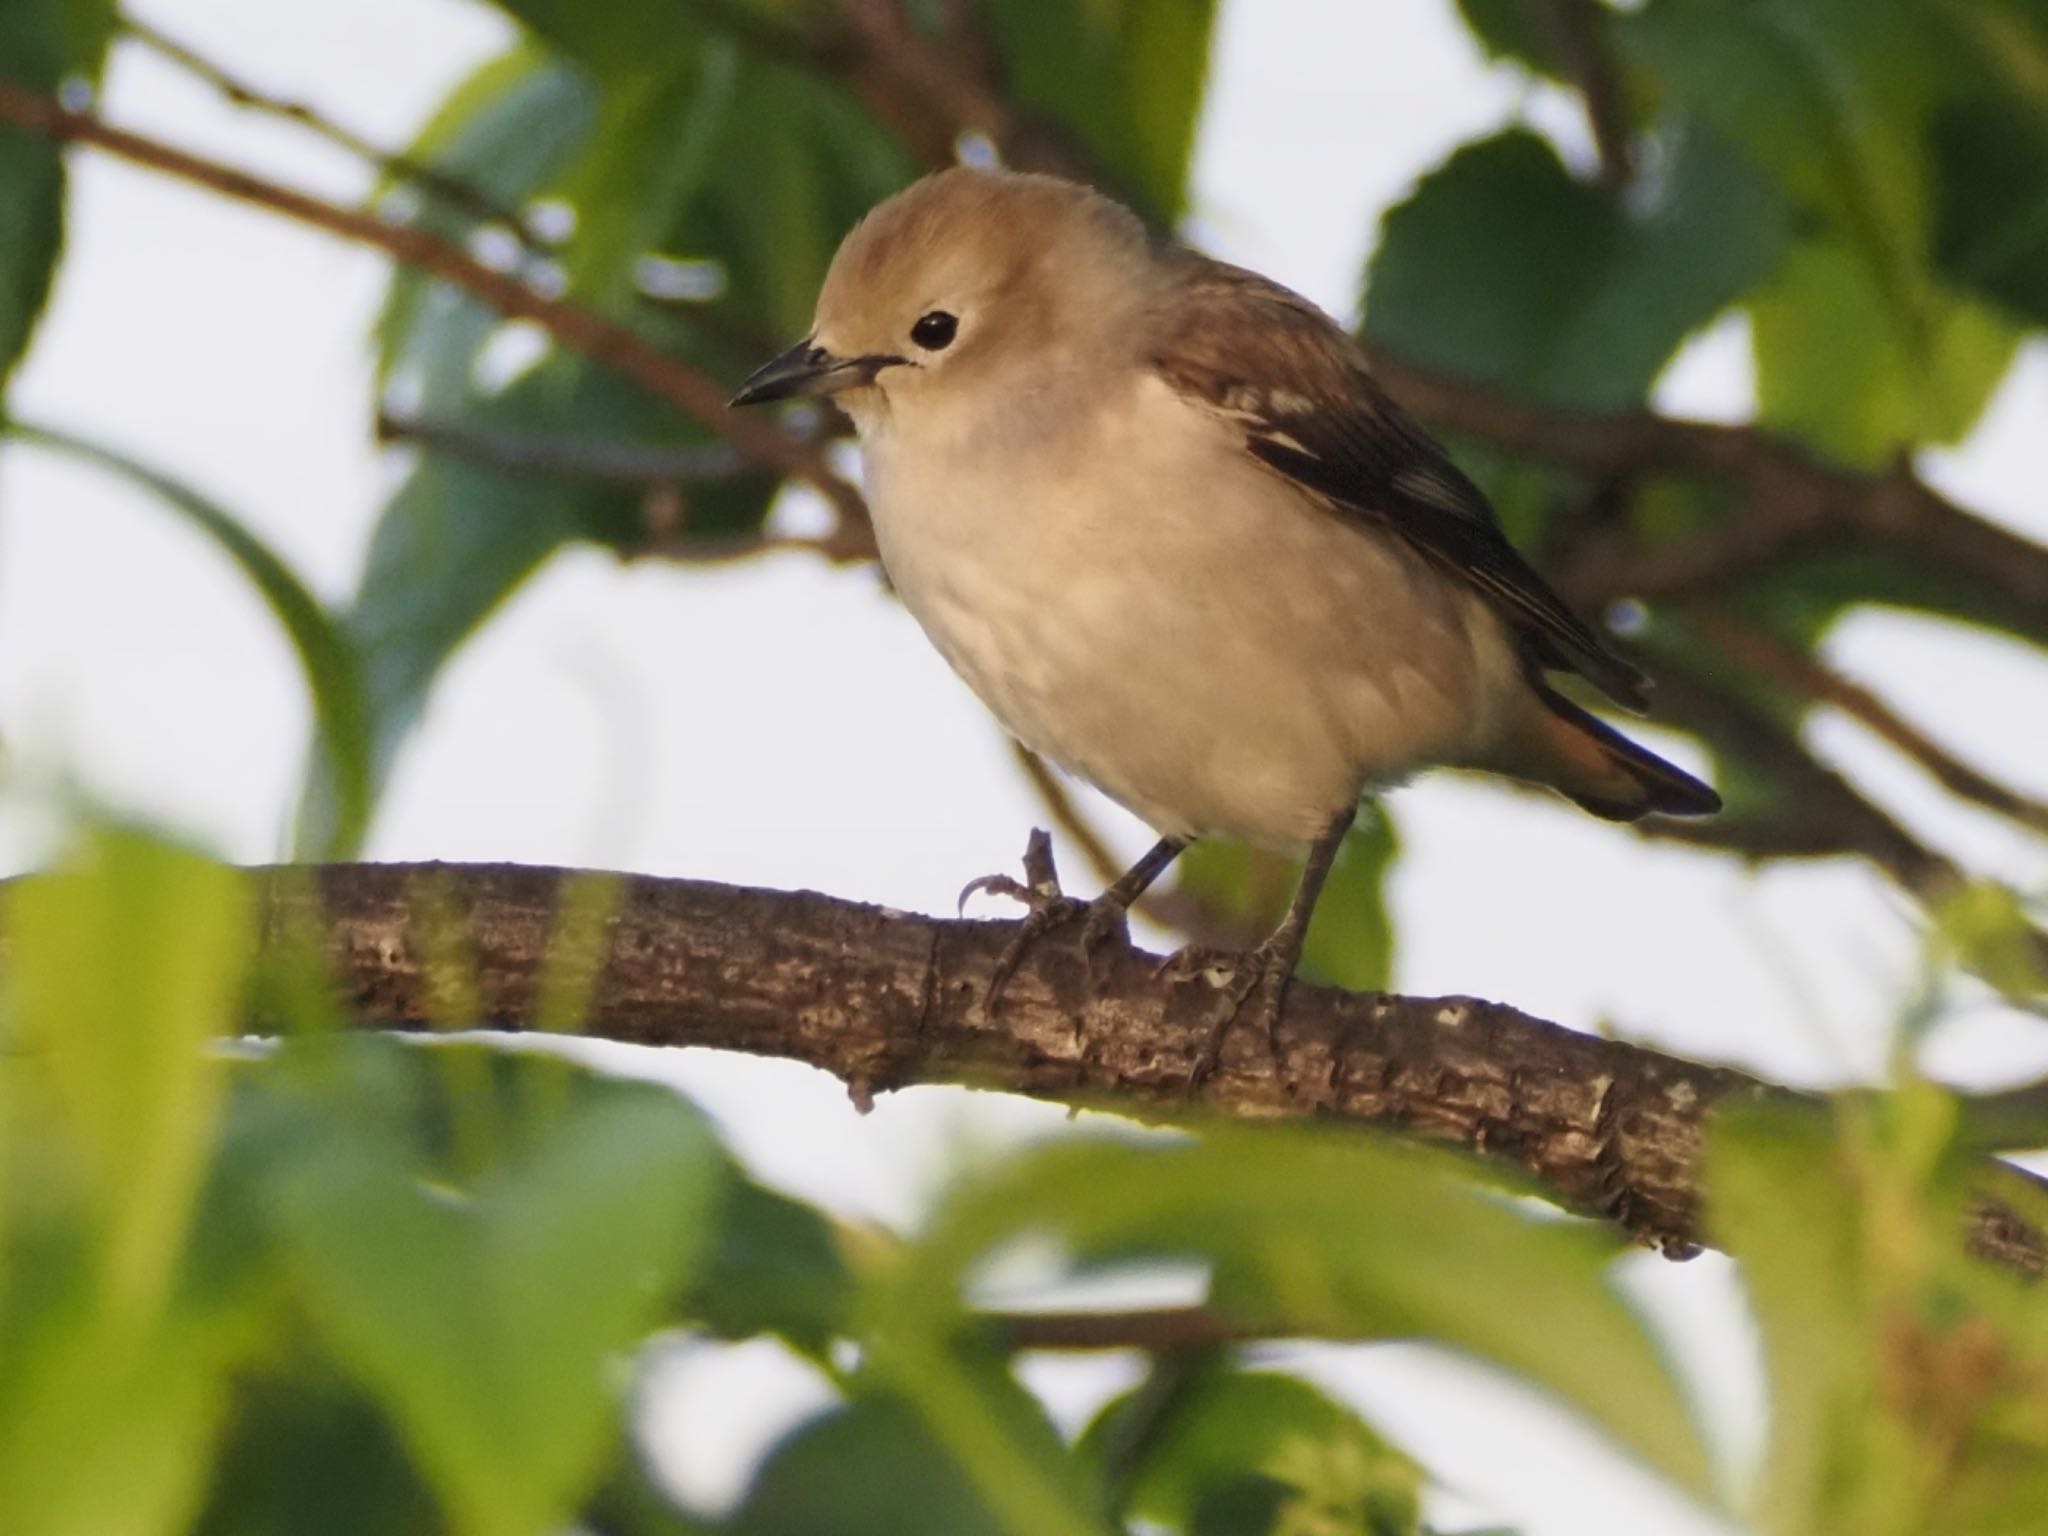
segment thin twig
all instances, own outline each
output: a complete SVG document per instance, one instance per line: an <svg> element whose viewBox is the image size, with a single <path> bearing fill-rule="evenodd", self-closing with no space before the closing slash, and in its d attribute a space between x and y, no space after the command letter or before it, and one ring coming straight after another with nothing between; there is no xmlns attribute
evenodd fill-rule
<svg viewBox="0 0 2048 1536"><path fill-rule="evenodd" d="M1545 27L1564 67L1581 96L1599 162L1601 182L1613 189L1628 185L1634 169L1626 85L1605 34L1607 7L1596 0L1533 0L1539 23Z"/></svg>
<svg viewBox="0 0 2048 1536"><path fill-rule="evenodd" d="M1775 849L1758 841L1750 851L1781 855L1829 853L1854 854L1869 859L1904 891L1929 907L1945 902L1967 883L1954 862L1923 844L1830 767L1817 760L1788 728L1752 701L1678 656L1665 654L1657 662L1659 713L1752 764L1773 786L1781 804L1778 814L1766 822L1724 817L1679 827L1659 821L1639 824L1654 834L1710 846L1734 847L1730 840L1772 829L1789 840Z"/></svg>
<svg viewBox="0 0 2048 1536"><path fill-rule="evenodd" d="M374 248L456 286L510 318L533 321L563 345L613 367L736 445L748 462L813 485L839 513L839 526L825 545L837 560L872 558L874 547L864 504L856 490L834 473L820 452L771 423L730 412L725 405L726 390L708 374L653 347L638 334L577 305L540 294L513 275L493 269L439 235L418 228L393 224L114 126L16 84L0 81L0 116L56 139L91 145L110 154L283 215L341 238Z"/></svg>
<svg viewBox="0 0 2048 1536"><path fill-rule="evenodd" d="M1395 399L1436 430L1470 437L1519 456L1596 475L1657 474L1688 476L1747 489L1752 500L1737 533L1723 546L1702 535L1714 559L1695 560L1679 540L1669 550L1650 548L1631 559L1609 552L1596 576L1559 572L1567 593L1583 601L1710 587L1726 576L1747 574L1786 548L1819 540L1881 540L1902 556L1946 568L1974 584L1989 603L2025 632L2048 639L2048 549L1949 502L1918 479L1904 462L1878 474L1824 462L1789 440L1755 427L1680 420L1647 411L1594 412L1541 405L1368 348L1376 377Z"/></svg>
<svg viewBox="0 0 2048 1536"><path fill-rule="evenodd" d="M375 167L390 181L411 184L486 224L501 226L517 235L537 256L548 249L517 210L502 204L478 186L400 153L384 150L307 103L281 98L229 71L149 23L124 15L119 24L126 35L213 87L232 104L288 121Z"/></svg>
<svg viewBox="0 0 2048 1536"><path fill-rule="evenodd" d="M1156 1355L1187 1352L1250 1341L1258 1335L1206 1308L1193 1306L1086 1313L986 1312L977 1317L1006 1351L1094 1351L1137 1350Z"/></svg>
<svg viewBox="0 0 2048 1536"><path fill-rule="evenodd" d="M1775 685L1816 702L1836 707L1913 761L1950 792L2034 831L2048 836L2048 804L2012 790L1963 761L1904 718L1868 688L1836 672L1817 659L1725 609L1696 607L1687 616L1727 657Z"/></svg>
<svg viewBox="0 0 2048 1536"><path fill-rule="evenodd" d="M929 164L951 164L962 134L978 134L989 140L1005 164L1015 169L1052 172L1129 196L1058 124L1030 111L999 89L983 69L992 62L992 51L939 48L922 36L897 0L838 0L837 11L845 26L838 47L813 55L816 63L843 80Z"/></svg>

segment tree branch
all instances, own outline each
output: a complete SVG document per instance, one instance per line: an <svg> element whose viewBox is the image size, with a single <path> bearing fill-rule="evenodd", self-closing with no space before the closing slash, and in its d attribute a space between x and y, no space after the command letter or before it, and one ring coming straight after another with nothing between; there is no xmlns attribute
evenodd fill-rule
<svg viewBox="0 0 2048 1536"><path fill-rule="evenodd" d="M1607 7L1598 0L1534 0L1538 20L1549 33L1554 47L1582 98L1599 162L1601 182L1613 189L1625 186L1632 176L1634 159L1630 130L1627 87L1606 38Z"/></svg>
<svg viewBox="0 0 2048 1536"><path fill-rule="evenodd" d="M366 212L345 208L105 123L16 84L0 81L0 117L56 139L87 144L121 158L283 215L343 239L375 248L460 288L508 317L533 321L563 345L609 365L730 441L751 464L810 483L838 511L841 525L829 545L836 559L872 558L874 547L864 504L855 489L834 473L820 451L769 422L728 411L723 386L693 365L662 353L634 332L572 303L544 296L511 274L495 270L440 236L421 229L388 223Z"/></svg>
<svg viewBox="0 0 2048 1536"><path fill-rule="evenodd" d="M476 185L408 157L382 149L306 103L281 98L232 73L148 23L124 14L119 23L122 33L211 86L233 105L288 121L376 168L390 181L410 184L484 224L503 226L536 253L545 249L519 212L500 203Z"/></svg>
<svg viewBox="0 0 2048 1536"><path fill-rule="evenodd" d="M1955 572L1975 585L2022 628L2048 638L2048 549L1954 504L1921 482L1903 462L1882 475L1821 461L1790 441L1758 428L1681 420L1646 411L1598 412L1542 406L1369 348L1375 376L1402 405L1436 430L1464 435L1517 455L1599 476L1651 473L1689 476L1747 488L1751 504L1738 522L1701 539L1637 552L1605 551L1597 565L1554 572L1566 594L1591 607L1621 597L1668 596L1707 587L1766 564L1794 545L1817 540L1872 539Z"/></svg>
<svg viewBox="0 0 2048 1536"><path fill-rule="evenodd" d="M1226 1041L1216 1072L1189 1083L1226 996L1203 982L1161 979L1151 957L1126 949L1099 960L1097 990L1075 946L1052 941L1030 950L992 1020L980 1000L1013 924L939 920L830 898L644 877L618 877L622 886L594 966L585 1033L631 1044L724 1048L803 1061L841 1077L858 1099L917 1083L963 1084L1171 1119L1218 1111L1252 1117L1311 1116L1387 1126L1468 1149L1536 1179L1565 1207L1608 1219L1675 1256L1703 1243L1699 1184L1703 1117L1720 1101L1799 1097L1740 1073L1569 1030L1487 1001L1350 994L1298 984L1273 1047L1239 1030ZM320 933L348 1008L365 1026L429 1029L439 990L432 956L448 954L450 914L464 923L482 1026L516 1031L533 1027L558 909L574 872L512 866L347 865L257 872L267 937ZM2031 1271L2043 1266L2040 1236L2000 1210L1975 1222L1972 1239L1993 1258Z"/></svg>
<svg viewBox="0 0 2048 1536"><path fill-rule="evenodd" d="M2048 803L2026 796L1969 765L1902 716L1874 692L1757 625L1719 608L1691 610L1688 617L1727 657L1763 679L1815 703L1837 708L1900 752L1951 793L2037 833L2048 836Z"/></svg>

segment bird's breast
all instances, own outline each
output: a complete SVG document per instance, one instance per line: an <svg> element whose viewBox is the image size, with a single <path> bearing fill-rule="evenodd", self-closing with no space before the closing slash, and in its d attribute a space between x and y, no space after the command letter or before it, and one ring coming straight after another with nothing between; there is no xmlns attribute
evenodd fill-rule
<svg viewBox="0 0 2048 1536"><path fill-rule="evenodd" d="M1102 788L1164 833L1229 832L1276 845L1307 840L1362 790L1463 751L1513 664L1496 622L1393 539L1344 523L1249 457L1237 436L1148 378L1056 429L1019 433L1002 420L921 437L900 420L864 442L870 499L883 561L902 600L946 659L1004 724L1027 745Z"/></svg>

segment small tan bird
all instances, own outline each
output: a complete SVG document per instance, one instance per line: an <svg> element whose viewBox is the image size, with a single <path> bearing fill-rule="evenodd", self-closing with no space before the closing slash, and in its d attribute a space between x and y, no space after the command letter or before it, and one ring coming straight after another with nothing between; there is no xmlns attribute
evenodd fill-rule
<svg viewBox="0 0 2048 1536"><path fill-rule="evenodd" d="M1569 609L1505 540L1483 495L1378 387L1353 339L1307 300L1261 277L1153 238L1134 214L1089 188L1054 178L961 167L934 174L878 206L843 241L824 283L811 335L749 377L733 404L832 395L857 427L881 560L902 600L956 671L1021 742L1106 792L1158 830L1161 841L1092 904L1040 900L999 967L996 989L1037 934L1085 915L1084 949L1122 930L1127 908L1195 837L1215 833L1310 851L1285 920L1237 966L1230 1018L1263 986L1269 1030L1277 1019L1314 904L1361 798L1434 765L1483 770L1551 787L1601 818L1708 814L1720 806L1711 788L1633 743L1551 689L1546 673L1575 672L1619 704L1641 709L1645 679Z"/></svg>

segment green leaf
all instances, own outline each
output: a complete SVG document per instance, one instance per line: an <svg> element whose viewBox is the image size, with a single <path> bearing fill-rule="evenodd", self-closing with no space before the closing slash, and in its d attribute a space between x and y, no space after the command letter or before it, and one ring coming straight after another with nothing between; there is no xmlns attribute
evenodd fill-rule
<svg viewBox="0 0 2048 1536"><path fill-rule="evenodd" d="M1220 1365L1199 1373L1150 1445L1134 1481L1125 1514L1176 1529L1213 1525L1220 1518L1219 1504L1240 1501L1254 1488L1266 1496L1258 1501L1287 1529L1371 1532L1373 1536L1396 1536L1418 1530L1422 1476L1414 1462L1384 1442L1351 1411L1305 1381L1273 1372L1224 1369ZM1117 1438L1126 1420L1144 1406L1138 1392L1109 1403L1086 1432L1078 1449L1084 1457L1099 1457ZM1249 1527L1264 1532L1270 1522Z"/></svg>
<svg viewBox="0 0 2048 1536"><path fill-rule="evenodd" d="M784 1439L763 1462L742 1502L724 1528L735 1536L896 1536L915 1531L957 1536L1002 1536L1005 1528L997 1521L960 1467L938 1446L917 1413L898 1398L868 1394L805 1422Z"/></svg>
<svg viewBox="0 0 2048 1536"><path fill-rule="evenodd" d="M1473 1187L1449 1160L1354 1137L1268 1129L1215 1128L1198 1141L1161 1145L1074 1141L1049 1148L950 1195L888 1282L903 1289L889 1301L888 1317L943 1313L979 1263L1019 1236L1051 1237L1085 1261L1195 1258L1220 1266L1214 1304L1249 1327L1278 1337L1419 1338L1461 1349L1545 1387L1665 1475L1696 1492L1707 1487L1706 1461L1685 1403L1653 1341L1606 1275L1618 1245L1612 1235L1582 1224L1537 1218Z"/></svg>
<svg viewBox="0 0 2048 1536"><path fill-rule="evenodd" d="M56 870L5 887L13 1039L46 1073L57 1130L75 1154L98 1232L97 1299L111 1317L139 1327L161 1307L174 1278L188 1222L207 1162L223 1088L221 1064L209 1047L234 1030L250 951L252 913L240 876L222 866L124 830L92 831Z"/></svg>
<svg viewBox="0 0 2048 1536"><path fill-rule="evenodd" d="M1874 1361L1864 1352L1865 1298L1859 1278L1860 1227L1856 1200L1847 1198L1833 1166L1837 1153L1824 1128L1802 1118L1733 1113L1716 1122L1709 1141L1710 1221L1717 1238L1741 1261L1743 1281L1763 1331L1771 1404L1770 1452L1760 1507L1766 1530L1786 1533L1824 1528L1809 1522L1824 1511L1835 1436L1857 1415L1872 1411Z"/></svg>
<svg viewBox="0 0 2048 1536"><path fill-rule="evenodd" d="M713 370L753 368L761 349L805 333L832 255L861 216L908 181L915 168L899 144L839 87L777 63L744 54L728 87L707 62L704 75L714 94L673 94L667 128L611 157L596 179L602 187L663 183L665 167L686 159L703 169L695 183L677 176L665 229L648 226L658 253L715 264L724 286L695 343L703 349L737 333L753 351L718 361ZM688 140L690 155L677 151Z"/></svg>
<svg viewBox="0 0 2048 1536"><path fill-rule="evenodd" d="M714 172L717 150L732 112L743 65L735 44L713 37L679 70L620 79L606 90L588 151L569 170L555 191L577 214L577 232L566 258L569 296L606 312L624 311L635 296L636 264L643 255L661 248Z"/></svg>
<svg viewBox="0 0 2048 1536"><path fill-rule="evenodd" d="M1960 43L1949 89L1935 111L1931 134L1936 266L1945 280L2002 304L2036 324L2048 321L2048 12L2035 0L1963 0L1942 13Z"/></svg>
<svg viewBox="0 0 2048 1536"><path fill-rule="evenodd" d="M1564 80L1570 73L1558 53L1555 31L1548 23L1546 9L1523 0L1457 0L1458 13L1484 53L1491 59L1511 62L1548 78ZM1604 17L1605 6L1587 7L1598 12Z"/></svg>
<svg viewBox="0 0 2048 1536"><path fill-rule="evenodd" d="M953 1319L943 1299L917 1296L915 1289L882 1287L871 1293L863 1364L867 1376L914 1404L927 1432L965 1473L998 1526L1013 1536L1100 1536L1099 1501L1038 1404L1007 1371L1007 1361L968 1340L950 1336Z"/></svg>
<svg viewBox="0 0 2048 1536"><path fill-rule="evenodd" d="M0 1315L0 1487L0 1528L10 1536L103 1536L110 1531L140 1536L182 1536L205 1492L204 1479L221 1412L223 1368L231 1356L234 1330L185 1308L170 1308L138 1329L133 1318L113 1318L91 1307L91 1283L75 1272L62 1272L48 1285L36 1285L36 1259L15 1243L8 1254L14 1293L9 1315ZM25 1308L23 1292L41 1291Z"/></svg>
<svg viewBox="0 0 2048 1536"><path fill-rule="evenodd" d="M771 1331L814 1358L823 1358L832 1340L845 1331L851 1315L854 1282L829 1220L816 1209L747 1179L735 1179L720 1210L713 1246L693 1278L681 1311L722 1337L736 1338Z"/></svg>
<svg viewBox="0 0 2048 1536"><path fill-rule="evenodd" d="M223 1073L213 1043L236 1028L251 935L245 891L234 872L124 829L90 832L54 872L12 880L0 893L8 951L5 1048L0 1053L0 1361L0 1528L13 1536L93 1536L106 1531L171 1534L184 1529L201 1491L206 1452L218 1424L222 1370L241 1331L193 1295L185 1272L191 1222L217 1119Z"/></svg>
<svg viewBox="0 0 2048 1536"><path fill-rule="evenodd" d="M1667 132L1668 171L1653 202L1639 207L1571 176L1545 140L1518 128L1461 148L1388 215L1368 273L1364 331L1370 340L1402 356L1557 404L1612 409L1639 403L1680 343L1759 281L1776 262L1788 232L1783 202L1749 160L1703 124L1691 123Z"/></svg>
<svg viewBox="0 0 2048 1536"><path fill-rule="evenodd" d="M2023 1532L2036 1526L2048 1484L2041 1458L2041 1426L2048 1423L2048 1336L2032 1281L1984 1262L1966 1243L1967 1216L1987 1194L1984 1165L1955 1136L1961 1123L1952 1094L1911 1078L1890 1092L1844 1101L1829 1116L1763 1104L1731 1108L1708 1127L1708 1223L1737 1259L1765 1347L1773 1426L1754 1521L1772 1536L1821 1536L1843 1530L1902 1536L1928 1531ZM2025 1206L2032 1193L2016 1179L2010 1185Z"/></svg>
<svg viewBox="0 0 2048 1536"><path fill-rule="evenodd" d="M435 1487L455 1530L477 1536L558 1530L601 1469L618 1413L606 1364L638 1340L699 1255L724 1164L702 1121L671 1096L649 1089L571 1107L515 1159L495 1166L474 1194L423 1187L387 1142L338 1131L326 1145L280 1170L271 1198L298 1290L337 1363L386 1406Z"/></svg>
<svg viewBox="0 0 2048 1536"><path fill-rule="evenodd" d="M50 292L63 242L65 175L57 142L11 122L0 122L0 400L13 370L25 351ZM110 8L101 0L12 0L0 9L0 79L42 94L52 94L68 75L96 75L110 31Z"/></svg>
<svg viewBox="0 0 2048 1536"><path fill-rule="evenodd" d="M1944 50L1931 46L1920 0L1807 0L1802 5L1725 4L1718 0L1651 0L1639 12L1616 19L1616 32L1631 58L1654 73L1669 96L1749 152L1782 188L1864 264L1870 286L1882 297L1876 315L1904 355L1921 359L1929 343L1929 175L1923 129L1941 83Z"/></svg>
<svg viewBox="0 0 2048 1536"><path fill-rule="evenodd" d="M430 1497L385 1419L360 1395L339 1384L316 1360L293 1354L274 1373L241 1379L215 1466L209 1500L193 1526L193 1536L358 1536L373 1531L380 1536L437 1536L443 1528Z"/></svg>
<svg viewBox="0 0 2048 1536"><path fill-rule="evenodd" d="M1357 991L1383 989L1392 982L1395 931L1386 902L1386 880L1399 846L1394 824L1381 805L1373 802L1362 808L1357 822L1347 836L1313 914L1302 954L1305 973L1320 982Z"/></svg>
<svg viewBox="0 0 2048 1536"><path fill-rule="evenodd" d="M598 93L581 71L524 46L485 63L452 92L406 152L409 159L459 177L509 209L520 209L571 162L590 134L598 112ZM417 409L430 416L463 406L473 393L472 374L477 357L499 320L492 310L412 267L396 267L375 329L381 384L404 379L417 395ZM408 222L454 239L463 236L473 222L467 213L429 200L417 206Z"/></svg>
<svg viewBox="0 0 2048 1536"><path fill-rule="evenodd" d="M699 28L698 19L688 14L697 8L690 0L609 0L603 5L586 4L581 0L495 0L497 7L568 56L602 74L628 75L659 68L691 44Z"/></svg>
<svg viewBox="0 0 2048 1536"><path fill-rule="evenodd" d="M348 859L360 848L373 809L368 704L355 648L332 617L287 565L240 520L186 484L147 468L120 453L69 434L17 422L6 428L18 440L63 453L125 478L154 494L213 542L239 567L270 609L292 645L308 686L326 781L332 786L332 819L318 838L302 838L297 845L301 856L326 860Z"/></svg>
<svg viewBox="0 0 2048 1536"><path fill-rule="evenodd" d="M1205 88L1215 9L1214 0L994 0L980 9L1001 53L1009 87L1025 106L1064 126L1103 170L1109 183L1160 226L1171 226L1186 208L1188 171Z"/></svg>
<svg viewBox="0 0 2048 1536"><path fill-rule="evenodd" d="M629 549L646 538L641 494L633 487L501 469L428 452L386 505L376 528L357 597L346 621L365 670L371 702L373 770L380 779L418 713L437 670L494 609L563 544L582 539ZM479 401L461 425L516 437L522 434L587 435L612 442L669 445L707 442L709 436L601 365L558 354L495 397ZM771 477L750 472L689 488L686 518L692 533L714 541L759 524L776 485ZM330 786L316 778L307 817L317 827Z"/></svg>
<svg viewBox="0 0 2048 1536"><path fill-rule="evenodd" d="M2009 887L1986 879L1966 884L1947 897L1935 911L1936 938L1945 953L2015 1003L2048 996L2048 964L2044 964L2035 921L2017 894Z"/></svg>
<svg viewBox="0 0 2048 1536"><path fill-rule="evenodd" d="M1899 327L1887 323L1886 301L1868 264L1841 245L1805 242L1795 247L1772 280L1749 301L1761 420L1847 462L1876 465L1915 444L1956 442L1973 426L2007 371L2022 337L2015 327L1982 305L1946 298L1930 299L1916 345L1905 347Z"/></svg>

